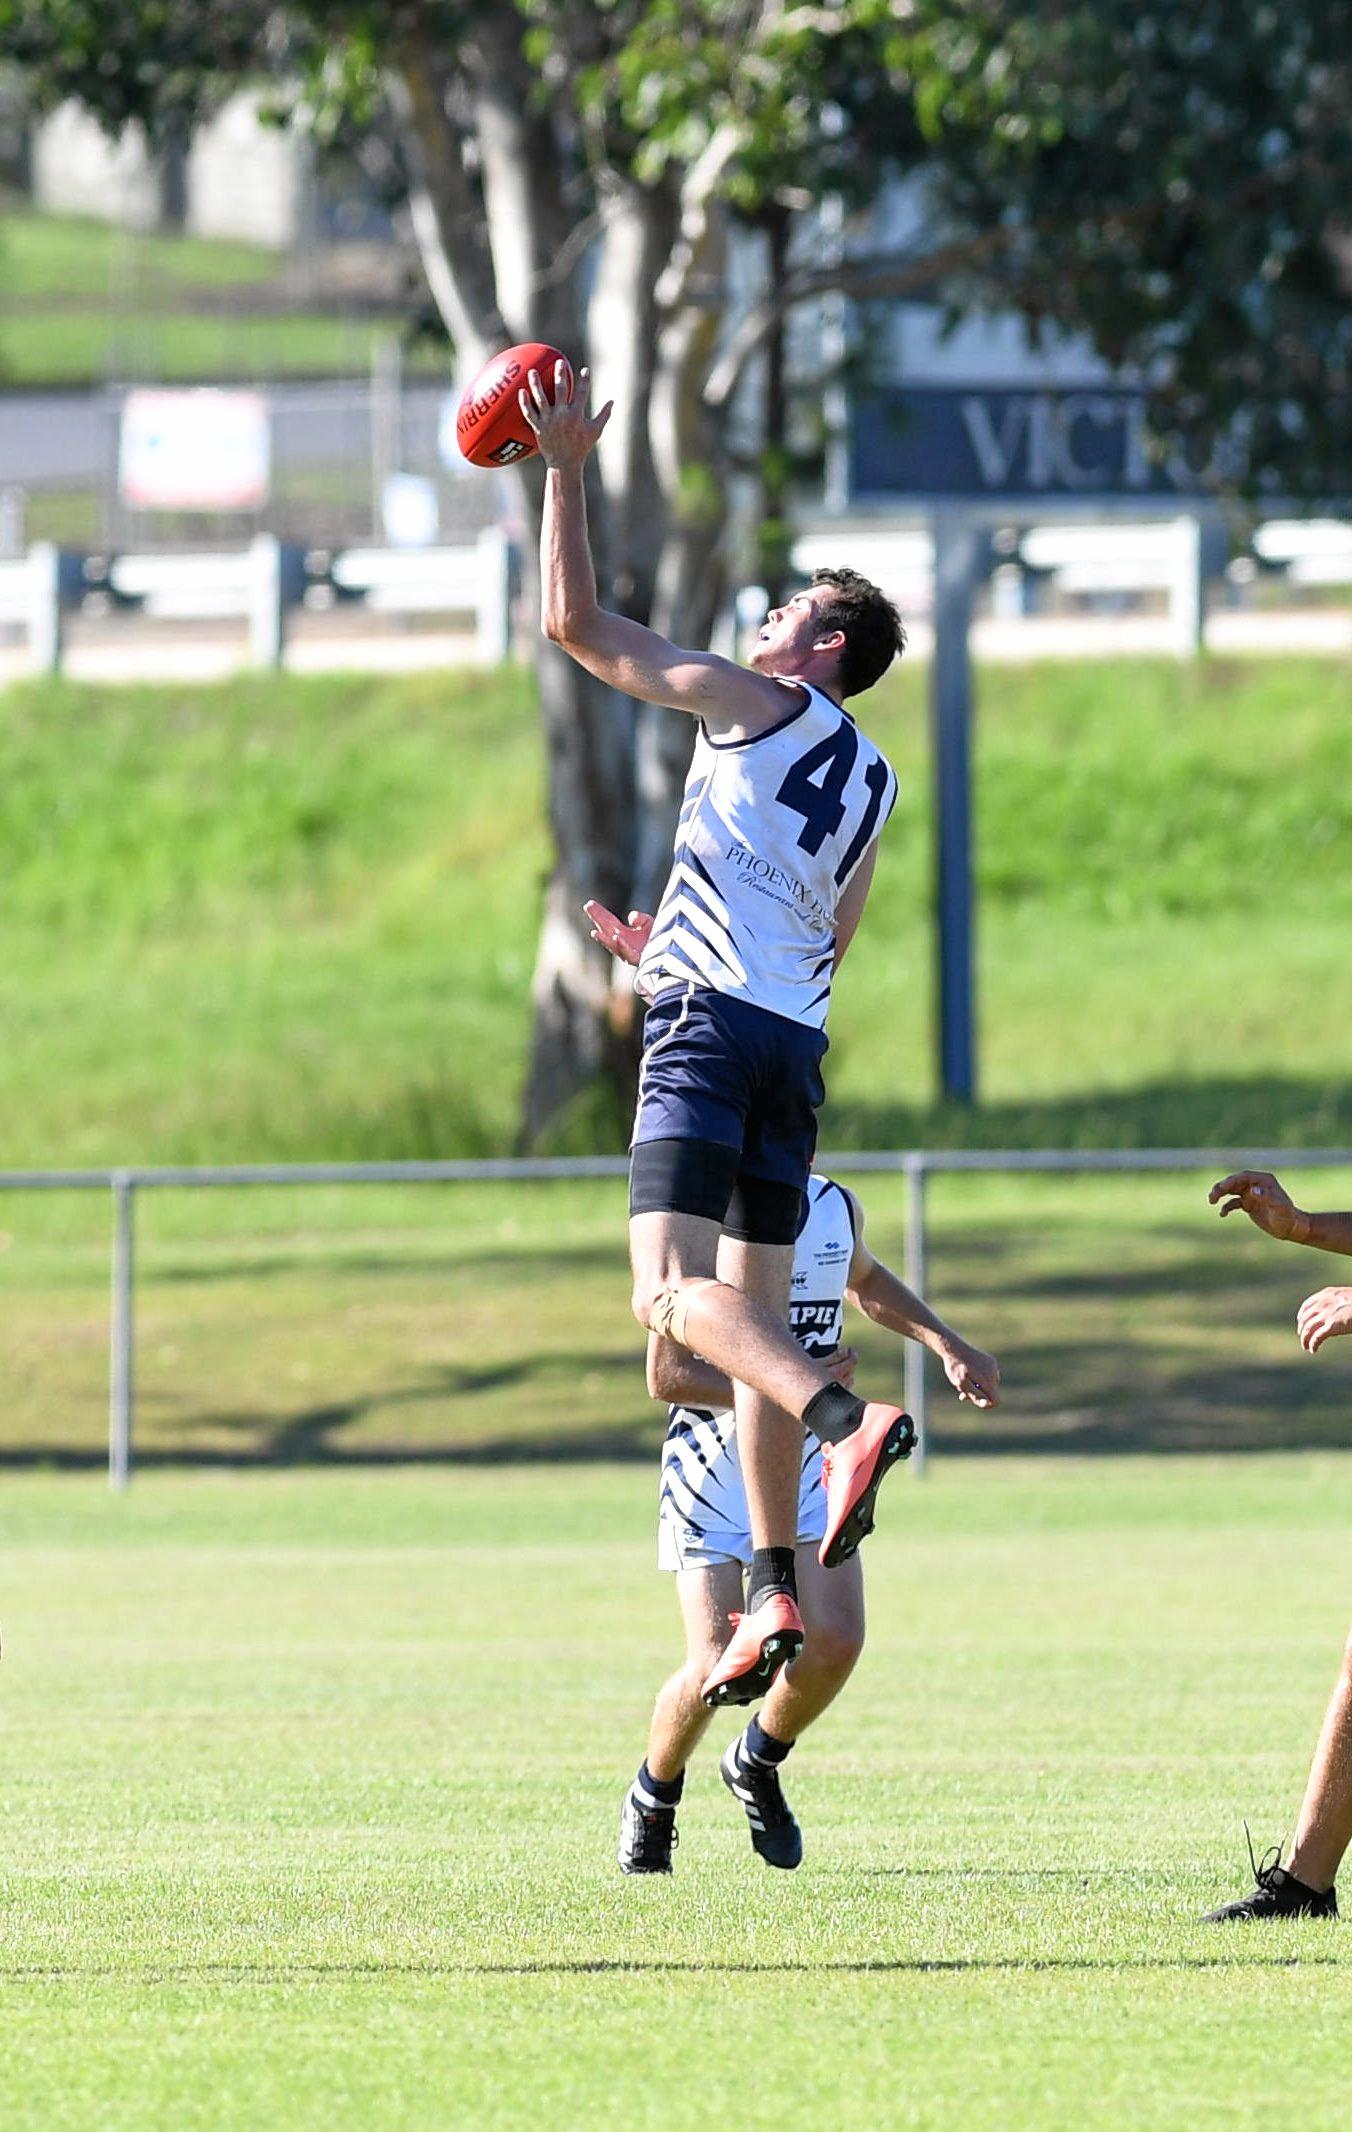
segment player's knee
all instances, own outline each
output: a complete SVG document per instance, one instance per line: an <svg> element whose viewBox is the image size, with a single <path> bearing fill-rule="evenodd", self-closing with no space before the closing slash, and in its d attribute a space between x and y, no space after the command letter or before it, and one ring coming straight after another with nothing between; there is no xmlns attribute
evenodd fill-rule
<svg viewBox="0 0 1352 2132"><path fill-rule="evenodd" d="M1341 1674L1342 1682L1347 1690L1352 1691L1352 1630L1350 1630L1345 1644L1342 1661Z"/></svg>
<svg viewBox="0 0 1352 2132"><path fill-rule="evenodd" d="M672 1293L672 1284L649 1280L636 1279L632 1290L631 1303L633 1314L641 1326L656 1333L663 1330L662 1320L670 1315L669 1298Z"/></svg>
<svg viewBox="0 0 1352 2132"><path fill-rule="evenodd" d="M653 1284L636 1281L632 1295L632 1309L639 1323L649 1331L684 1346L689 1346L688 1319L692 1304L703 1294L720 1286L715 1279L693 1276L677 1279L659 1287Z"/></svg>
<svg viewBox="0 0 1352 2132"><path fill-rule="evenodd" d="M726 1636L723 1644L712 1642L691 1645L687 1664L687 1690L692 1702L700 1702L703 1684L720 1660L726 1640Z"/></svg>
<svg viewBox="0 0 1352 2132"><path fill-rule="evenodd" d="M842 1620L813 1625L807 1638L803 1656L824 1673L832 1677L842 1677L852 1670L864 1648L864 1626L862 1622Z"/></svg>

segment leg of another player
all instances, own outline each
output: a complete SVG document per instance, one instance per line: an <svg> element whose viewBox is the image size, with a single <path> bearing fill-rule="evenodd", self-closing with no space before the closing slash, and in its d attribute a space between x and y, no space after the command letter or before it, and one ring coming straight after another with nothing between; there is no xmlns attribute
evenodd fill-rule
<svg viewBox="0 0 1352 2132"><path fill-rule="evenodd" d="M731 1377L750 1386L796 1417L818 1393L832 1387L830 1375L795 1343L785 1319L766 1304L717 1278L720 1224L697 1216L651 1211L633 1216L628 1224L634 1285L633 1306L640 1323L651 1329L654 1306L677 1290L682 1292L684 1324L661 1327ZM771 1544L793 1546L792 1516Z"/></svg>
<svg viewBox="0 0 1352 2132"><path fill-rule="evenodd" d="M731 1615L741 1604L742 1574L740 1565L730 1562L678 1572L676 1582L686 1637L686 1660L659 1689L650 1728L647 1753L625 1796L621 1812L618 1863L626 1875L670 1875L677 1841L676 1820L688 1760L711 1718L700 1696L701 1682L731 1634Z"/></svg>
<svg viewBox="0 0 1352 2132"><path fill-rule="evenodd" d="M1340 1863L1352 1840L1352 1634L1345 1649L1341 1672L1327 1707L1300 1814L1294 1845L1288 1863L1288 1870L1300 1883L1321 1893L1332 1887Z"/></svg>
<svg viewBox="0 0 1352 2132"><path fill-rule="evenodd" d="M806 1639L802 1654L776 1678L759 1713L729 1746L719 1765L723 1781L746 1811L753 1849L772 1867L793 1870L803 1855L802 1833L781 1787L781 1770L798 1736L826 1709L849 1677L864 1642L863 1580L857 1557L832 1570L823 1569L810 1545L797 1549L797 1569Z"/></svg>
<svg viewBox="0 0 1352 2132"><path fill-rule="evenodd" d="M662 1783L671 1784L683 1774L691 1755L712 1722L712 1712L701 1699L702 1683L724 1649L731 1632L731 1614L742 1606L742 1572L739 1564L728 1562L705 1568L678 1571L675 1581L686 1637L686 1660L659 1689L651 1723L646 1761L649 1772Z"/></svg>
<svg viewBox="0 0 1352 2132"><path fill-rule="evenodd" d="M747 1502L749 1528L754 1549L767 1549L795 1543L804 1428L795 1415L734 1375L734 1400L738 1454ZM720 1243L717 1263L720 1280L763 1305L787 1330L792 1286L794 1247L762 1245L726 1237Z"/></svg>
<svg viewBox="0 0 1352 2132"><path fill-rule="evenodd" d="M862 1567L857 1555L835 1569L822 1569L813 1546L799 1546L796 1556L799 1598L807 1638L801 1655L777 1677L759 1714L760 1727L776 1741L792 1744L829 1706L844 1687L864 1647L865 1619Z"/></svg>

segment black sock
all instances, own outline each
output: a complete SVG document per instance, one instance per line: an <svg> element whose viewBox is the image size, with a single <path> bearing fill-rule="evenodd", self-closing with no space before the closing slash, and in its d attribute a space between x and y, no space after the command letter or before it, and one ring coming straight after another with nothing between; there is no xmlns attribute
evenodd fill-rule
<svg viewBox="0 0 1352 2132"><path fill-rule="evenodd" d="M682 1796L684 1781L684 1770L672 1779L657 1778L651 1772L645 1759L635 1779L636 1788L650 1795L659 1807L674 1810Z"/></svg>
<svg viewBox="0 0 1352 2132"><path fill-rule="evenodd" d="M754 1549L748 1588L747 1611L754 1612L763 1599L775 1592L785 1592L796 1601L797 1593L793 1548Z"/></svg>
<svg viewBox="0 0 1352 2132"><path fill-rule="evenodd" d="M780 1740L765 1730L758 1716L753 1716L748 1724L741 1743L741 1752L748 1759L772 1766L780 1765L791 1751L794 1742Z"/></svg>
<svg viewBox="0 0 1352 2132"><path fill-rule="evenodd" d="M865 1403L840 1384L832 1382L814 1394L805 1407L801 1417L803 1425L823 1442L839 1443L859 1426L865 1410Z"/></svg>

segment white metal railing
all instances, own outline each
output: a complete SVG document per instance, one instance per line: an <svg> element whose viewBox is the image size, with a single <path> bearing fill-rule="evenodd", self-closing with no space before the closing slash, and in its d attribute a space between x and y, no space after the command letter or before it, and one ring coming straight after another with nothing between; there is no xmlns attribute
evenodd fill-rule
<svg viewBox="0 0 1352 2132"><path fill-rule="evenodd" d="M608 1157L155 1167L67 1170L0 1170L0 1191L103 1190L113 1195L113 1224L110 1327L109 1480L114 1489L126 1488L132 1471L135 1344L135 1195L147 1189L313 1185L514 1183L624 1178L628 1160ZM947 1173L1073 1173L1223 1172L1235 1169L1304 1169L1352 1167L1352 1149L1173 1149L1135 1150L898 1150L843 1152L819 1157L818 1169L833 1175L900 1174L906 1181L904 1277L916 1294L925 1295L927 1255L926 1183L929 1175ZM904 1398L918 1431L914 1469L923 1471L928 1449L925 1349L908 1341L905 1353Z"/></svg>

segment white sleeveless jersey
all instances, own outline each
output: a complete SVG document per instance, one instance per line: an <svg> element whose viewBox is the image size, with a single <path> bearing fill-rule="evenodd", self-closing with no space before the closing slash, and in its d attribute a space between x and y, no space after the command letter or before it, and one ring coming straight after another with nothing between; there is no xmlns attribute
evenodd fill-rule
<svg viewBox="0 0 1352 2132"><path fill-rule="evenodd" d="M896 804L897 778L882 753L829 697L805 684L793 684L807 699L763 733L742 742L714 742L701 725L679 817L673 866L639 965L637 988L649 1001L673 986L694 983L818 1029L825 1027L832 983L838 899Z"/></svg>
<svg viewBox="0 0 1352 2132"><path fill-rule="evenodd" d="M663 1567L696 1566L703 1551L717 1557L739 1553L738 1538L749 1551L749 1520L731 1410L716 1411L672 1405L662 1459L659 1522ZM852 1206L841 1186L814 1174L805 1189L806 1217L794 1250L790 1325L796 1339L813 1357L824 1358L842 1343L845 1293L855 1242ZM800 1492L800 1537L820 1537L822 1505L821 1444L811 1433L805 1435Z"/></svg>

